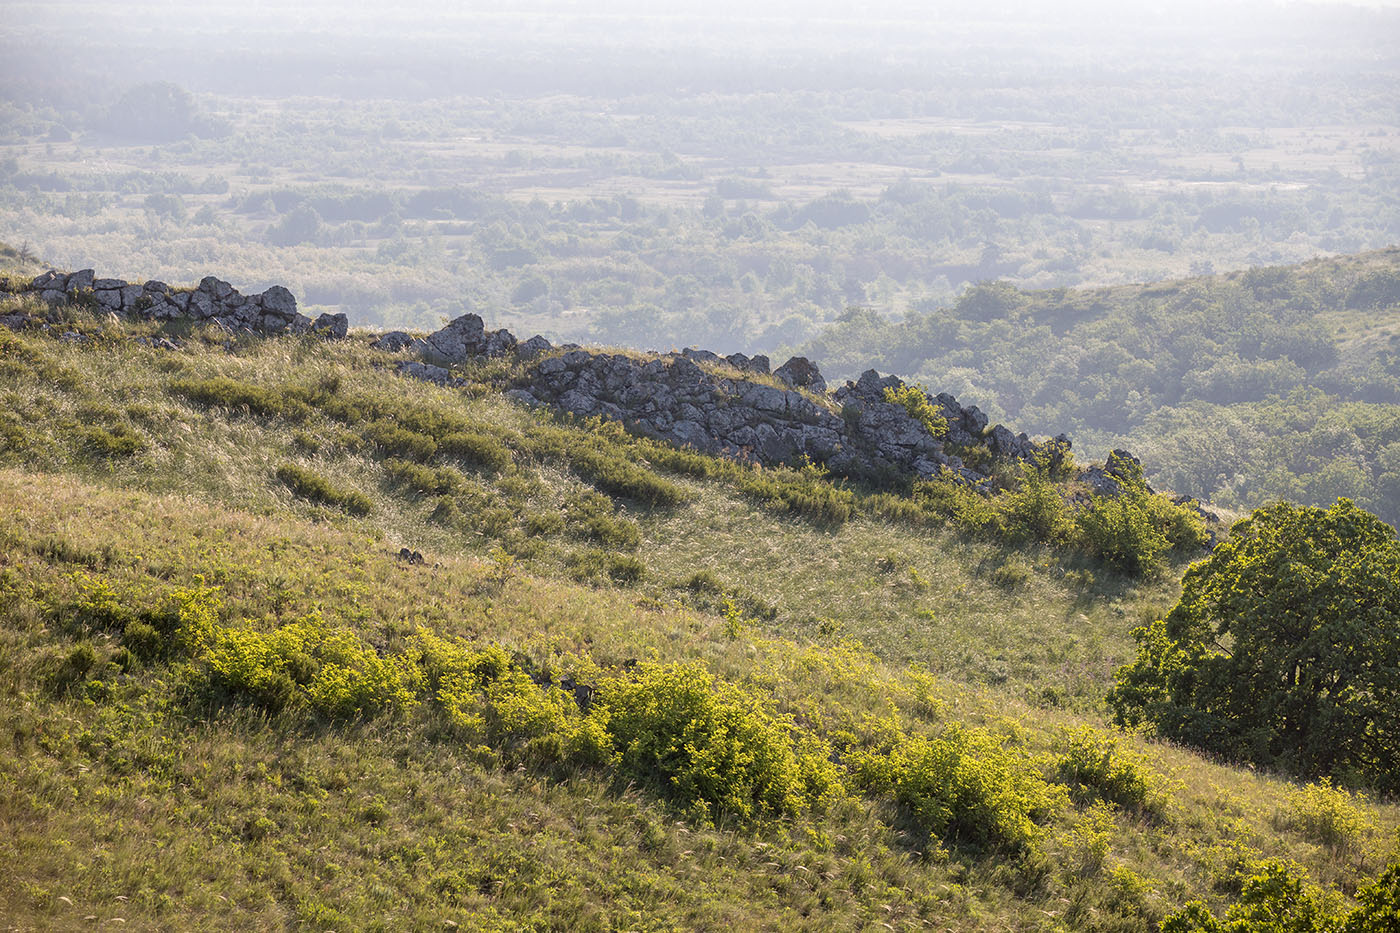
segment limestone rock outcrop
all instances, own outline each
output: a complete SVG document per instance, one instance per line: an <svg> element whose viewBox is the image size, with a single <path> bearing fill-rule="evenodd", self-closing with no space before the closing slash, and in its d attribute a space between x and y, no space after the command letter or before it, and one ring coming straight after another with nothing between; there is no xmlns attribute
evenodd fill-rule
<svg viewBox="0 0 1400 933"><path fill-rule="evenodd" d="M298 312L296 298L283 286L273 286L259 294L245 296L230 284L213 276L205 277L194 289L178 289L156 280L138 284L114 278L98 278L91 269L68 273L51 270L35 277L26 289L50 304L65 302L88 303L98 309L128 316L162 321L187 318L200 323L213 323L233 332L249 332L262 334L303 333L316 328L331 336L343 336L349 324L343 315L323 315L317 325Z"/></svg>

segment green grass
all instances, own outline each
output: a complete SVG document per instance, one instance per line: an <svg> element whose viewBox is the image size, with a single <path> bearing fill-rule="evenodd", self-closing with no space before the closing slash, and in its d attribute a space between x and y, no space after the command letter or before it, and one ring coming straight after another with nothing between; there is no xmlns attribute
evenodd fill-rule
<svg viewBox="0 0 1400 933"><path fill-rule="evenodd" d="M558 423L507 404L487 382L468 393L399 381L356 339L331 346L292 338L158 352L124 340L70 346L25 333L0 340L3 447L0 459L0 687L0 821L0 915L25 928L69 928L90 915L140 928L483 929L1144 929L1194 897L1221 911L1262 858L1291 858L1344 899L1382 866L1400 819L1394 804L1311 789L1106 729L1101 700L1114 668L1133 654L1129 630L1176 599L1179 555L1160 576L1130 577L1052 542L1010 545L967 528L801 471L754 471L631 439L609 427ZM692 722L729 722L752 742L693 744L708 751L681 763L636 740L665 704ZM504 661L511 674L444 693L442 671L410 653L423 631ZM854 506L841 522L760 503L744 481L772 474L774 483L834 490ZM408 662L403 703L352 690L326 666L382 671ZM290 495L283 467L371 503L363 514ZM170 614L172 594L216 586L222 607L203 627ZM138 450L97 457L72 427L83 422L141 439ZM573 755L585 718L611 735L617 759ZM385 419L438 446L386 444ZM667 690L663 672L684 671L705 689ZM839 779L839 793L815 793L820 761ZM732 757L762 747L768 766L746 770ZM591 472L568 449L592 450L610 472ZM315 616L342 642L295 627ZM422 566L397 560L405 544L426 554Z"/></svg>

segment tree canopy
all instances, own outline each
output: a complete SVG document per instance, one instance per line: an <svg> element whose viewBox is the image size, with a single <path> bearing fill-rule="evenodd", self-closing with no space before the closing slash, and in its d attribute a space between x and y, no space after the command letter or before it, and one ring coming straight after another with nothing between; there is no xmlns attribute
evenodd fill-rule
<svg viewBox="0 0 1400 933"><path fill-rule="evenodd" d="M1400 546L1394 529L1344 498L1329 508L1302 507L1282 502L1260 509L1234 526L1230 538L1185 574L1181 599L1165 619L1136 630L1138 657L1119 671L1108 699L1120 724L1150 723L1163 735L1228 757L1305 774L1358 779L1391 791L1400 789Z"/></svg>

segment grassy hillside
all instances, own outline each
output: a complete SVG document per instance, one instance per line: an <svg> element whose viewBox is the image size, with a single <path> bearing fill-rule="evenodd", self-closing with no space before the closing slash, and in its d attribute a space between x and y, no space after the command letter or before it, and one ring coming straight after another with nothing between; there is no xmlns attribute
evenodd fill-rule
<svg viewBox="0 0 1400 933"><path fill-rule="evenodd" d="M1390 857L1400 816L1395 805L1212 762L1178 748L1108 731L1101 702L1114 668L1132 656L1131 629L1171 605L1188 555L1165 552L1160 571L1128 576L1054 534L1010 544L1007 499L957 501L942 513L916 492L879 493L835 484L813 471L756 471L518 408L502 398L510 367L495 362L467 370L465 390L403 381L364 337L330 345L311 338L245 339L166 325L177 350L140 342L152 329L64 309L48 331L0 332L0 726L14 751L0 759L0 915L12 929L59 929L120 918L135 929L1147 929L1194 897L1221 909L1267 858L1282 858L1344 906Z"/></svg>
<svg viewBox="0 0 1400 933"><path fill-rule="evenodd" d="M1393 524L1400 520L1400 268L1400 250L1392 249L1212 276L1100 289L1022 291L1004 282L982 283L946 307L928 308L899 322L855 311L804 351L840 376L872 367L923 380L1032 432L1067 432L1092 456L1119 444L1141 455L1155 484L1245 510L1277 497L1323 504L1347 495Z"/></svg>

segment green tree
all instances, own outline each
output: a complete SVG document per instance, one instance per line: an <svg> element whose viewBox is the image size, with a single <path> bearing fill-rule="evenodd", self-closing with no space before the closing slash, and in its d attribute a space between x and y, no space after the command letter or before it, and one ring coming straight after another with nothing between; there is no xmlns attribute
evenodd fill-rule
<svg viewBox="0 0 1400 933"><path fill-rule="evenodd" d="M1166 618L1136 630L1138 657L1119 671L1108 699L1120 724L1152 723L1162 735L1227 756L1305 774L1363 778L1390 792L1400 788L1400 547L1394 529L1344 498L1328 509L1278 503L1258 510L1234 526L1230 538L1185 574L1181 599Z"/></svg>

